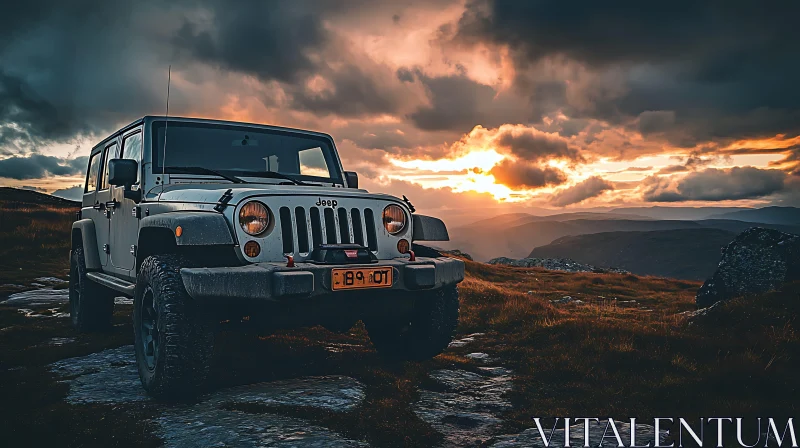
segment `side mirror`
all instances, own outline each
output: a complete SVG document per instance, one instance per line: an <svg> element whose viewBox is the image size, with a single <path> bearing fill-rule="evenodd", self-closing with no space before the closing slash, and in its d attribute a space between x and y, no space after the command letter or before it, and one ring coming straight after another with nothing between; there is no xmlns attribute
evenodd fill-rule
<svg viewBox="0 0 800 448"><path fill-rule="evenodd" d="M358 188L358 176L356 172L349 171L345 171L344 174L346 183L348 188Z"/></svg>
<svg viewBox="0 0 800 448"><path fill-rule="evenodd" d="M117 186L124 186L124 197L133 200L137 203L141 201L142 194L141 190L132 190L131 186L138 181L138 164L135 160L127 159L113 159L109 161L108 170L108 181L110 185Z"/></svg>
<svg viewBox="0 0 800 448"><path fill-rule="evenodd" d="M136 161L128 159L113 159L109 161L109 176L108 181L110 185L119 186L129 186L134 184L138 179L138 164Z"/></svg>

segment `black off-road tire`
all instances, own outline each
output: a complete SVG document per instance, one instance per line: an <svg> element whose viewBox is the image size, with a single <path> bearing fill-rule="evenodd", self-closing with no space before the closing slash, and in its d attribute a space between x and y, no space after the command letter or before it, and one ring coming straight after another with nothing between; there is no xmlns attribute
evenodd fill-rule
<svg viewBox="0 0 800 448"><path fill-rule="evenodd" d="M108 289L88 279L86 275L87 271L85 261L84 250L81 246L72 251L70 262L70 275L69 292L70 314L73 327L79 332L84 333L90 332L105 331L111 329L114 305L114 293Z"/></svg>
<svg viewBox="0 0 800 448"><path fill-rule="evenodd" d="M421 292L410 319L395 322L377 321L364 322L373 344L380 355L391 359L408 360L426 360L434 357L441 353L450 343L457 327L459 307L458 291L456 286L449 286L433 291Z"/></svg>
<svg viewBox="0 0 800 448"><path fill-rule="evenodd" d="M214 330L209 320L205 318L198 305L186 292L180 274L180 268L190 266L186 259L175 255L154 255L145 259L140 268L135 289L133 319L136 360L143 388L152 396L163 399L191 398L202 391L209 373L214 343ZM148 343L148 331L153 342L152 348ZM147 322L153 330L148 329Z"/></svg>

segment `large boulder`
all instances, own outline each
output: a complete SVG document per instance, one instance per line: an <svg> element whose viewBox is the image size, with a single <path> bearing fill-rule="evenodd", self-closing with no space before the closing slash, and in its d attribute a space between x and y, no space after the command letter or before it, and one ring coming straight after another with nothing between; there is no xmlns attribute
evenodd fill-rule
<svg viewBox="0 0 800 448"><path fill-rule="evenodd" d="M696 295L696 303L699 308L707 307L717 302L751 294L757 294L777 289L783 284L800 278L800 236L784 233L776 230L754 227L743 232L724 248L721 260L715 273L705 282Z"/></svg>

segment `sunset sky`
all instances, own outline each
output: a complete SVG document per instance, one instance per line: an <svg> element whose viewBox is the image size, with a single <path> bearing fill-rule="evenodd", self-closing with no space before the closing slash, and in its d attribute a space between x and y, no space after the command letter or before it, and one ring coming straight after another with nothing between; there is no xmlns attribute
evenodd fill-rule
<svg viewBox="0 0 800 448"><path fill-rule="evenodd" d="M424 212L450 216L521 211L563 210L644 205L732 206L800 205L800 35L798 2L653 2L424 1L314 1L268 2L246 1L40 1L16 2L0 16L0 185L73 193L82 180L89 148L109 133L143 115L164 113L168 66L172 64L171 114L246 121L312 129L330 133L336 141L346 169L358 171L363 188L407 196Z"/></svg>

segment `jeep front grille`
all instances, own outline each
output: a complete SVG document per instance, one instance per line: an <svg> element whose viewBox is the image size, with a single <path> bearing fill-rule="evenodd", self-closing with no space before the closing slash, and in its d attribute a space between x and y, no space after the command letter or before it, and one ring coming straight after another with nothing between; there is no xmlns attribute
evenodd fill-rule
<svg viewBox="0 0 800 448"><path fill-rule="evenodd" d="M361 209L355 208L348 209L343 207L335 209L327 207L322 209L322 217L319 207L295 207L293 210L285 206L280 208L279 215L283 248L285 254L308 253L321 244L344 243L354 243L366 246L372 251L377 251L377 242L376 225L373 211L369 208L363 209L363 220Z"/></svg>

